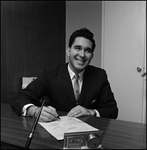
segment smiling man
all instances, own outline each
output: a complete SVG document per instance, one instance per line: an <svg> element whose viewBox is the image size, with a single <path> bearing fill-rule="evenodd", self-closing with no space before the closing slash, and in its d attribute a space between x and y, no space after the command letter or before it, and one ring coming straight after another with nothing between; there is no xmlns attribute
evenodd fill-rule
<svg viewBox="0 0 147 150"><path fill-rule="evenodd" d="M93 56L92 43L90 40L83 37L77 37L74 42L72 46L67 50L67 53L69 57L69 65L73 72L78 73L79 73L85 69L89 64L90 63Z"/></svg>
<svg viewBox="0 0 147 150"><path fill-rule="evenodd" d="M94 36L92 32L86 28L85 28L74 31L69 40L69 47L67 50L67 54L69 58L69 63L64 64L60 65L55 68L46 69L41 76L29 84L26 88L19 91L13 98L11 102L11 106L14 111L19 115L26 116L36 116L40 109L41 104L39 100L44 96L47 97L46 101L41 113L40 117L40 121L44 122L49 121L56 120L58 115L57 111L62 111L67 112L67 116L73 117L77 117L89 115L93 115L97 117L117 118L118 112L117 104L110 86L107 76L106 71L100 68L89 65L93 57L93 53L96 45L95 44Z"/></svg>

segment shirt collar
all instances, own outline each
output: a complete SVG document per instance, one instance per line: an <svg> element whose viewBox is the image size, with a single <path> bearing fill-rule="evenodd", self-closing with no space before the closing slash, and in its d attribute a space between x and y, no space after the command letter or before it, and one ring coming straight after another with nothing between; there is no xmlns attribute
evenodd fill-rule
<svg viewBox="0 0 147 150"><path fill-rule="evenodd" d="M73 79L75 74L71 69L68 63L68 70L70 75L71 81ZM85 70L82 71L82 72L78 74L79 76L80 83L83 79L83 75Z"/></svg>

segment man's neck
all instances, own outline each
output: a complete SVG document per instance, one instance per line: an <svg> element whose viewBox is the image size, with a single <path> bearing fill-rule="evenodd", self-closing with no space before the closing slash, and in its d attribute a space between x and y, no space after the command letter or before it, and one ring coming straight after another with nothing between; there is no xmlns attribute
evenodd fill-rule
<svg viewBox="0 0 147 150"><path fill-rule="evenodd" d="M80 74L85 71L85 69L83 70L74 70L71 66L69 62L68 65L71 71L76 74Z"/></svg>

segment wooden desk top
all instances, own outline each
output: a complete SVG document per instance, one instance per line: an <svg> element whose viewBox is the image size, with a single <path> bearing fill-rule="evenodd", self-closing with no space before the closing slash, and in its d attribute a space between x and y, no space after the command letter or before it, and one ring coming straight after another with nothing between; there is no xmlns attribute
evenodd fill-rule
<svg viewBox="0 0 147 150"><path fill-rule="evenodd" d="M132 122L118 120L91 116L88 116L84 117L80 117L79 119L83 120L85 122L99 129L104 131L104 133L102 145L104 149L146 149L146 124L143 124ZM33 118L29 117L19 117L14 113L9 104L1 104L1 142L3 142L16 145L23 147L25 147L26 142L30 131L33 124ZM62 149L64 141L58 141L51 135L39 124L38 124L35 131L34 135L29 148L32 149L44 149L48 148L55 149ZM65 113L61 113L61 115L65 115Z"/></svg>

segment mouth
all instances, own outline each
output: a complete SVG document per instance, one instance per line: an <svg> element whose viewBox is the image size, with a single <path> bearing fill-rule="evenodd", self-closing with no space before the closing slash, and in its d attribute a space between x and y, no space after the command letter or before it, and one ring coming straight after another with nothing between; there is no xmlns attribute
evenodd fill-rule
<svg viewBox="0 0 147 150"><path fill-rule="evenodd" d="M88 60L83 59L79 59L75 58L75 60L76 60L78 64L83 64Z"/></svg>

